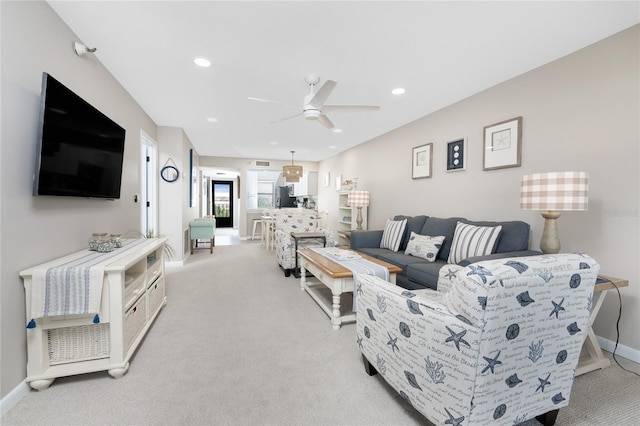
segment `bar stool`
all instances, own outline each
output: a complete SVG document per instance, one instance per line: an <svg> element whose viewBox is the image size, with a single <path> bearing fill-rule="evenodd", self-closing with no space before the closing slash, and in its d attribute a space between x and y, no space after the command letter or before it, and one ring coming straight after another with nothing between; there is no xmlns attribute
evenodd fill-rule
<svg viewBox="0 0 640 426"><path fill-rule="evenodd" d="M267 250L272 250L275 245L275 231L274 233L275 225L275 217L271 216L262 216L262 232L263 242Z"/></svg>
<svg viewBox="0 0 640 426"><path fill-rule="evenodd" d="M262 232L263 234L262 225L262 219L260 218L258 219L253 219L253 228L251 240L254 240L256 235L257 230L257 226L260 225L260 238L262 241Z"/></svg>

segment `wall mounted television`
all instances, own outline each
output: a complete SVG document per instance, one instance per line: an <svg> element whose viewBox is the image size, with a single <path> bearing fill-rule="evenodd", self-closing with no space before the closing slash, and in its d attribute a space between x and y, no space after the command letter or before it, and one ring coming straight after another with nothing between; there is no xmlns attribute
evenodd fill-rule
<svg viewBox="0 0 640 426"><path fill-rule="evenodd" d="M44 71L42 78L42 85L38 139L33 195L43 195L111 199L119 199L120 195L125 137L125 129L106 116L50 75Z"/></svg>

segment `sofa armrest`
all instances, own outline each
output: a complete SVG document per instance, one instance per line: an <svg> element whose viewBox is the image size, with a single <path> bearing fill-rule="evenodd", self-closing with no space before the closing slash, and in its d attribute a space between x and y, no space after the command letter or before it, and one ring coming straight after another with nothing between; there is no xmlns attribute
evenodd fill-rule
<svg viewBox="0 0 640 426"><path fill-rule="evenodd" d="M500 253L496 253L488 255L471 257L464 259L457 264L463 266L467 266L470 264L476 263L481 261L499 259L515 257L534 256L544 254L538 251L532 250L520 250L522 251L517 251Z"/></svg>
<svg viewBox="0 0 640 426"><path fill-rule="evenodd" d="M382 239L383 231L381 230L353 230L350 235L350 248L354 249L365 248L376 248L380 247L380 243Z"/></svg>

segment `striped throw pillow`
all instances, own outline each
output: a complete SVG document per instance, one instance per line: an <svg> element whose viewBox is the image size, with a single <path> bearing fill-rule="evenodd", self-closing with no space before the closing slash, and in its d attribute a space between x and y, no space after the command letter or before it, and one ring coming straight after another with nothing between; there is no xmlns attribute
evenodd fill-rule
<svg viewBox="0 0 640 426"><path fill-rule="evenodd" d="M455 264L467 258L477 256L489 255L494 251L502 226L488 227L476 226L459 222L457 223L448 260L448 263Z"/></svg>
<svg viewBox="0 0 640 426"><path fill-rule="evenodd" d="M393 251L398 251L404 232L406 226L407 220L394 221L390 219L388 219L384 227L382 239L380 244L380 248L384 248L389 249Z"/></svg>

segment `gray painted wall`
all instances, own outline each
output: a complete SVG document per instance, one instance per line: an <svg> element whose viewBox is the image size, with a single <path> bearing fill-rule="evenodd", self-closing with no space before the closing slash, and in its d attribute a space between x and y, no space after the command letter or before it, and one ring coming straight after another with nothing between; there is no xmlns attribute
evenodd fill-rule
<svg viewBox="0 0 640 426"><path fill-rule="evenodd" d="M628 279L631 285L621 290L624 306L620 329L620 343L639 361L640 337L636 327L640 322L640 250L639 165L640 161L639 100L640 27L636 26L610 38L482 92L320 163L319 174L321 183L326 173L331 174L331 187L319 187L319 209L330 211L330 226L337 228L337 197L332 179L338 175L358 178L358 189L371 190L371 204L369 208L369 229L382 229L386 219L398 214L425 214L438 217L461 216L476 220L523 220L532 226L531 248L538 249L544 221L539 212L519 210L519 186L522 175L536 172L581 170L589 172L590 184L589 210L584 212L566 212L558 219L562 251L580 251L592 255L601 265L601 273ZM483 127L518 116L523 116L522 167L483 172ZM615 342L616 338L615 323L618 311L618 296L613 292L607 298L595 324L595 334ZM433 142L433 178L415 180L411 178L411 148ZM467 171L446 172L446 142L467 137Z"/></svg>
<svg viewBox="0 0 640 426"><path fill-rule="evenodd" d="M155 138L157 126L92 54L79 58L72 49L72 41L80 41L45 2L13 2L1 1L2 112L1 145L1 251L0 322L2 343L0 351L0 395L2 399L26 377L26 350L24 292L19 270L83 249L91 232L123 232L140 229L140 205L134 203L134 193L140 193L140 130ZM42 71L49 73L126 129L126 137L121 199L114 201L79 199L64 197L32 197L32 182L36 152Z"/></svg>

